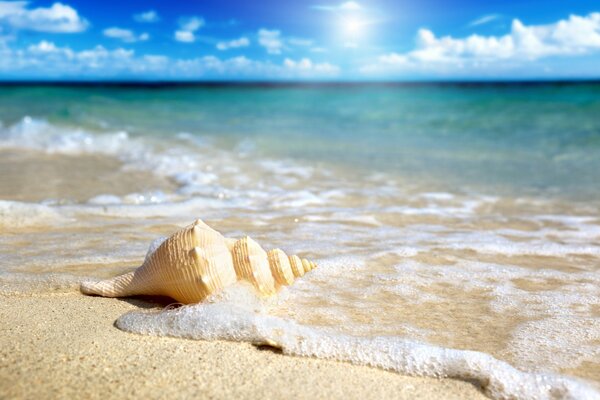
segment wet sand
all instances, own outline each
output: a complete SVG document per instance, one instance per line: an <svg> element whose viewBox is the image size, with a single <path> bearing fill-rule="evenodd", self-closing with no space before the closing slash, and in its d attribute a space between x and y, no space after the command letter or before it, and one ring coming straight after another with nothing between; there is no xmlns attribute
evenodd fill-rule
<svg viewBox="0 0 600 400"><path fill-rule="evenodd" d="M51 199L60 201L83 202L96 196L109 193L118 196L151 190L173 190L176 186L171 182L144 171L124 170L123 165L118 159L109 156L88 154L68 155L45 154L33 151L13 151L0 149L0 199L15 201L38 202Z"/></svg>
<svg viewBox="0 0 600 400"><path fill-rule="evenodd" d="M139 300L122 300L83 296L76 293L0 297L0 379L0 398L18 399L23 398L202 398L219 399L242 398L306 398L350 399L381 398L412 399L482 399L486 398L477 388L469 383L455 380L407 377L381 370L332 361L284 356L269 348L258 348L246 343L196 341L164 337L141 336L121 331L112 325L118 317L127 311L157 305Z"/></svg>

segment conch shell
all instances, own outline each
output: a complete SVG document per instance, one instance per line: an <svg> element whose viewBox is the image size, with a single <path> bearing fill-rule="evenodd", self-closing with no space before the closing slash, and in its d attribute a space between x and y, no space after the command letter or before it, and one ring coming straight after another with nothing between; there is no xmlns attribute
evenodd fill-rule
<svg viewBox="0 0 600 400"><path fill-rule="evenodd" d="M248 236L238 240L226 238L199 219L191 225L177 232L167 239L152 253L147 256L142 266L132 272L103 281L82 283L81 290L84 294L90 294L108 297L122 297L136 295L159 295L168 296L184 304L196 303L200 302L213 293L217 292L239 280L249 281L261 295L274 295L282 285L291 285L296 278L315 268L316 264L294 255L288 257L280 248L267 252Z"/></svg>

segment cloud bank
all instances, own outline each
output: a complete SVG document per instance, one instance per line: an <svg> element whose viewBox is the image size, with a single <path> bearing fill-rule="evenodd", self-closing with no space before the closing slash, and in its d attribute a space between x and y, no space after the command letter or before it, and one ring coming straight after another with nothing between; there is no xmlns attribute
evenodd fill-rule
<svg viewBox="0 0 600 400"><path fill-rule="evenodd" d="M143 33L137 36L133 31L126 29L116 27L112 27L103 30L103 35L109 38L117 39L122 41L126 43L132 43L140 41L145 41L149 39L148 33Z"/></svg>
<svg viewBox="0 0 600 400"><path fill-rule="evenodd" d="M241 37L238 39L236 39L228 41L221 41L217 43L216 48L219 50L223 51L231 49L245 47L249 46L250 42L250 40L246 37Z"/></svg>
<svg viewBox="0 0 600 400"><path fill-rule="evenodd" d="M283 47L283 43L281 37L281 31L277 30L260 29L258 32L258 40L259 44L265 48L268 54L280 54Z"/></svg>
<svg viewBox="0 0 600 400"><path fill-rule="evenodd" d="M186 59L175 59L160 55L136 55L135 51L122 48L110 50L101 45L80 52L67 47L56 46L53 42L43 40L24 49L14 50L0 42L0 73L14 74L16 72L29 76L40 76L58 78L80 77L103 78L127 76L143 77L160 76L173 79L228 78L232 76L249 79L267 76L274 79L303 78L325 78L335 76L340 70L337 66L327 63L315 63L307 57L299 60L286 59L281 63L253 60L243 56L228 58L220 58L211 55Z"/></svg>
<svg viewBox="0 0 600 400"><path fill-rule="evenodd" d="M0 26L5 26L17 30L24 30L54 33L75 33L85 31L90 24L80 16L74 8L58 2L47 8L41 7L28 9L29 2L25 1L0 1Z"/></svg>
<svg viewBox="0 0 600 400"><path fill-rule="evenodd" d="M158 13L154 10L147 10L149 11L142 12L134 15L133 17L135 21L142 23L154 23L160 21L160 18Z"/></svg>
<svg viewBox="0 0 600 400"><path fill-rule="evenodd" d="M455 38L450 36L438 37L429 29L419 29L417 36L417 49L406 53L390 53L379 56L376 63L370 63L362 67L362 71L367 73L398 72L423 69L430 70L441 68L448 70L462 70L500 65L519 65L545 58L584 55L600 51L600 13L592 13L586 16L572 15L568 18L552 24L527 26L517 19L513 20L510 32L502 36L483 36L474 34L465 38Z"/></svg>

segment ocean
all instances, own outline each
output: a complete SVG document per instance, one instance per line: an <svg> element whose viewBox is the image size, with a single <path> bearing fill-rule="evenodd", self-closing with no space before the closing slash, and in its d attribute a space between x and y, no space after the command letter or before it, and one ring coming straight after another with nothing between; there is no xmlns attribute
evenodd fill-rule
<svg viewBox="0 0 600 400"><path fill-rule="evenodd" d="M448 376L478 382L492 398L599 398L600 383L600 82L506 82L502 83L308 84L0 84L0 294L10 296L78 290L81 281L114 276L140 266L151 242L200 218L228 237L251 236L266 249L279 248L314 261L320 266L271 299L261 299L236 286L211 303L160 312L126 314L116 322L121 329L146 334L249 341L274 340L284 353L337 359L423 376Z"/></svg>

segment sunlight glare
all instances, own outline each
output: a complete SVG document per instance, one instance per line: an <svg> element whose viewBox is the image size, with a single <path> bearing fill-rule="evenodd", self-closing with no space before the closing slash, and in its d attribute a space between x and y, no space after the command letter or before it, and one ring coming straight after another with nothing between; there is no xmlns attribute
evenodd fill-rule
<svg viewBox="0 0 600 400"><path fill-rule="evenodd" d="M357 39L364 34L365 29L366 25L367 25L365 21L358 16L354 15L344 17L341 22L343 34L348 37L352 38Z"/></svg>

